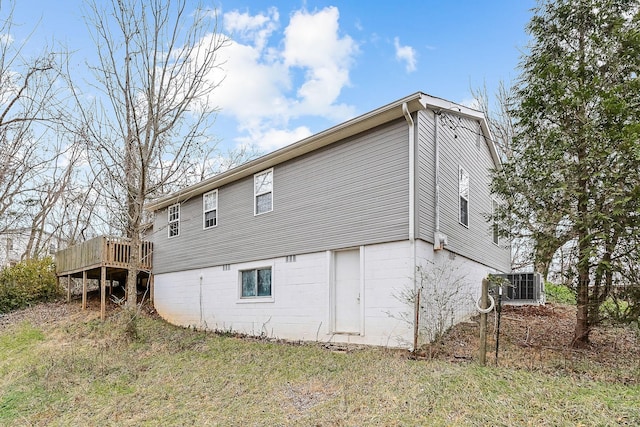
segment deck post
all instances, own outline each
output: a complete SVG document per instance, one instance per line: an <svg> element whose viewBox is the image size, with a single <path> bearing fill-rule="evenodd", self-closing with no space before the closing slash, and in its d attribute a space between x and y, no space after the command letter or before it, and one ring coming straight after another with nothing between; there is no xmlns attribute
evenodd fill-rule
<svg viewBox="0 0 640 427"><path fill-rule="evenodd" d="M101 279L100 283L101 291L101 320L105 320L106 314L106 267L102 265L101 270Z"/></svg>
<svg viewBox="0 0 640 427"><path fill-rule="evenodd" d="M487 313L480 313L480 333L479 356L479 362L481 366L486 366L487 336ZM489 301L488 296L489 286L489 281L485 277L482 281L481 293L480 302L483 309L489 306Z"/></svg>
<svg viewBox="0 0 640 427"><path fill-rule="evenodd" d="M70 303L71 299L71 276L69 275L67 275L67 303Z"/></svg>
<svg viewBox="0 0 640 427"><path fill-rule="evenodd" d="M87 308L87 271L83 269L82 284L82 309L84 312Z"/></svg>

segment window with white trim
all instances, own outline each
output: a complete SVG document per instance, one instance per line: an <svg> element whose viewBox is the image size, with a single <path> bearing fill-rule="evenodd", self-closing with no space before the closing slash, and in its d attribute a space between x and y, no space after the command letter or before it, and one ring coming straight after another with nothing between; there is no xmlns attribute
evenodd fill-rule
<svg viewBox="0 0 640 427"><path fill-rule="evenodd" d="M178 236L180 228L180 204L176 204L168 207L168 236L169 238Z"/></svg>
<svg viewBox="0 0 640 427"><path fill-rule="evenodd" d="M273 210L273 169L270 169L254 175L254 215L257 215L269 212Z"/></svg>
<svg viewBox="0 0 640 427"><path fill-rule="evenodd" d="M498 220L496 216L498 209L499 205L497 201L494 199L492 201L492 219L493 217L492 231L493 243L497 245L499 244L499 227Z"/></svg>
<svg viewBox="0 0 640 427"><path fill-rule="evenodd" d="M271 267L265 267L263 268L259 268L241 271L241 298L247 298L272 297L272 271Z"/></svg>
<svg viewBox="0 0 640 427"><path fill-rule="evenodd" d="M459 223L467 227L469 226L469 194L470 180L468 172L460 166L459 169Z"/></svg>
<svg viewBox="0 0 640 427"><path fill-rule="evenodd" d="M218 190L213 190L203 195L203 228L206 229L214 227L217 225L218 196Z"/></svg>

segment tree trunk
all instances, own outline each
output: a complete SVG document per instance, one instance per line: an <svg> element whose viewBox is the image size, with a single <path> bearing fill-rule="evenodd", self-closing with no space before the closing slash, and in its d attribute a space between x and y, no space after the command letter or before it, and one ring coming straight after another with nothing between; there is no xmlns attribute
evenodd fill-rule
<svg viewBox="0 0 640 427"><path fill-rule="evenodd" d="M583 177L578 180L578 184L580 192L578 196L577 208L577 212L580 223L577 225L578 253L577 271L578 275L577 292L576 299L577 307L576 322L574 335L573 346L577 348L585 347L589 343L590 322L589 324L590 291L589 287L590 281L590 271L591 241L588 228L585 224L581 222L588 213L588 183L586 178Z"/></svg>
<svg viewBox="0 0 640 427"><path fill-rule="evenodd" d="M125 308L130 309L135 309L137 305L137 280L139 269L138 267L139 263L139 259L140 241L139 234L133 233L130 242L131 246L130 251L130 258L128 267L126 288L127 290L127 299L125 303Z"/></svg>
<svg viewBox="0 0 640 427"><path fill-rule="evenodd" d="M576 297L577 307L576 322L574 335L574 339L572 345L577 348L584 347L589 343L589 290L588 286L589 282L589 276L588 268L585 273L584 269L579 266L578 269L578 276L579 276L577 293Z"/></svg>
<svg viewBox="0 0 640 427"><path fill-rule="evenodd" d="M590 324L589 320L590 294L589 283L590 285L590 242L586 231L581 227L578 233L578 264L577 262L578 278L576 299L577 307L576 322L574 335L574 339L572 345L577 348L585 347L589 341ZM578 201L579 207L582 207L584 196Z"/></svg>

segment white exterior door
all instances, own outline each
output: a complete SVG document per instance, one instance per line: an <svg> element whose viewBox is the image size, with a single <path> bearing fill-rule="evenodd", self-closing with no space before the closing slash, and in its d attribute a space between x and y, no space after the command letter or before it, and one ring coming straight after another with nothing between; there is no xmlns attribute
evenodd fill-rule
<svg viewBox="0 0 640 427"><path fill-rule="evenodd" d="M334 332L339 333L360 333L361 299L360 249L353 250L339 251L334 253L334 311L335 317L334 322Z"/></svg>

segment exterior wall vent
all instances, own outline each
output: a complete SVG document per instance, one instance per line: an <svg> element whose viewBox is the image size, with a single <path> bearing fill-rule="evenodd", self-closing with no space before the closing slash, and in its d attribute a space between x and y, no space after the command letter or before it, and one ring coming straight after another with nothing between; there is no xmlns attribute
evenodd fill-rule
<svg viewBox="0 0 640 427"><path fill-rule="evenodd" d="M540 273L509 273L507 274L495 274L491 276L507 279L510 283L507 285L503 285L503 295L502 300L504 304L523 305L529 304L536 305L544 305L546 301L543 281Z"/></svg>

